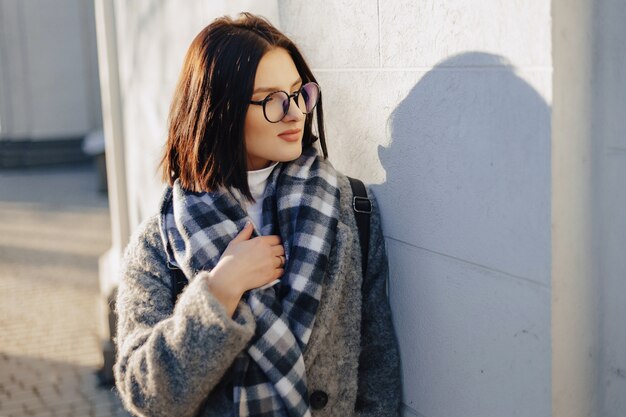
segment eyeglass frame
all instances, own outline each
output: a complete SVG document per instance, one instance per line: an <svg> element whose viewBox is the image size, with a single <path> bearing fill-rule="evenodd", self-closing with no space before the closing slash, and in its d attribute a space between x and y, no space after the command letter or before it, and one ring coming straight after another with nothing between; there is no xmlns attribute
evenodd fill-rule
<svg viewBox="0 0 626 417"><path fill-rule="evenodd" d="M283 120L288 113L291 105L290 103L292 98L297 108L302 111L299 106L296 100L297 96L301 93L305 85L310 84L316 84L318 91L318 97L315 104L311 110L307 113L303 112L302 114L310 114L316 107L319 101L321 93L321 87L316 82L310 81L301 86L299 90L296 93L290 94L283 90L278 90L270 92L263 100L250 100L250 104L261 105L263 108L263 114L265 119L270 123L277 123ZM289 106L283 116L279 120L275 121L270 121L266 114L266 109L265 105L267 101L268 102L271 95L276 93L281 92L287 95L288 97Z"/></svg>

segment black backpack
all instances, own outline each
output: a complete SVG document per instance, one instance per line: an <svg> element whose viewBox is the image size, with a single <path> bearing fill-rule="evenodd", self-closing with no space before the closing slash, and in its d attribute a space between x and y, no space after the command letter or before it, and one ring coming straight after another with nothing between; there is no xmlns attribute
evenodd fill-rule
<svg viewBox="0 0 626 417"><path fill-rule="evenodd" d="M362 255L362 269L364 277L367 269L369 238L369 215L372 210L371 202L367 195L366 188L362 181L354 178L348 177L353 193L353 208L358 229L360 243ZM178 296L189 282L183 272L178 268L170 266L172 272L171 276L172 284L172 291L173 301L175 305Z"/></svg>

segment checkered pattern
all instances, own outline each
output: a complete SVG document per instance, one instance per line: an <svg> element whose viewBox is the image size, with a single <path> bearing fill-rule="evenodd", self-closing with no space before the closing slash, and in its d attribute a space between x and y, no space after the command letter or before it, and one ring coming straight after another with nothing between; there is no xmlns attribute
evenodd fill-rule
<svg viewBox="0 0 626 417"><path fill-rule="evenodd" d="M310 416L304 362L302 354L309 340L321 294L322 282L329 260L330 249L334 241L339 209L339 195L336 172L330 163L320 157L312 146L293 162L278 164L270 176L263 196L262 235L277 234L281 237L286 256L285 273L279 284L262 290L254 289L243 295L256 319L256 333L248 347L238 355L234 363L234 403L236 415L261 417L278 416ZM182 269L186 276L192 277L199 271L213 268L228 244L238 233L249 219L246 213L231 193L224 189L209 193L193 193L183 190L177 181L165 199L161 220L161 230L170 261Z"/></svg>

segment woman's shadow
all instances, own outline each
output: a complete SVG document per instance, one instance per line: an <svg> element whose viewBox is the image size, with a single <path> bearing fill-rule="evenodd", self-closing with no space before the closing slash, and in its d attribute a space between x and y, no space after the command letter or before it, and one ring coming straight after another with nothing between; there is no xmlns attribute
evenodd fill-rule
<svg viewBox="0 0 626 417"><path fill-rule="evenodd" d="M386 174L386 181L372 188L388 221L384 223L386 235L414 246L460 258L523 278L549 285L551 146L550 108L542 96L503 58L495 55L471 52L458 55L441 62L425 75L395 109L387 121L392 142L386 147L378 146L379 157ZM537 83L545 81L540 72Z"/></svg>
<svg viewBox="0 0 626 417"><path fill-rule="evenodd" d="M513 392L525 391L526 400L536 401L531 414L549 412L550 356L551 142L551 109L542 96L503 58L495 55L471 52L458 55L443 61L422 77L387 119L392 142L387 146L378 146L379 158L387 176L384 183L371 186L381 209L390 262L389 294L403 362L404 404L418 415L460 415L464 408L468 415L495 415L508 407L522 406ZM524 77L549 90L551 75L543 71L526 71ZM474 399L498 397L488 405ZM499 384L504 379L510 384Z"/></svg>

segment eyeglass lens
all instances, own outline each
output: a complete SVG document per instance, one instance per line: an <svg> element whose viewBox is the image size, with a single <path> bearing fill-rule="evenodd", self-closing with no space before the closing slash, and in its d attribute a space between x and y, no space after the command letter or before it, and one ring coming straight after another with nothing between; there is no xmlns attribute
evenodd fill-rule
<svg viewBox="0 0 626 417"><path fill-rule="evenodd" d="M288 112L290 104L290 98L285 92L280 91L270 94L265 101L265 114L268 120L272 122L277 122L283 119ZM299 109L305 114L310 113L316 106L319 96L319 86L315 83L311 82L302 86L302 87L296 96L296 103Z"/></svg>

